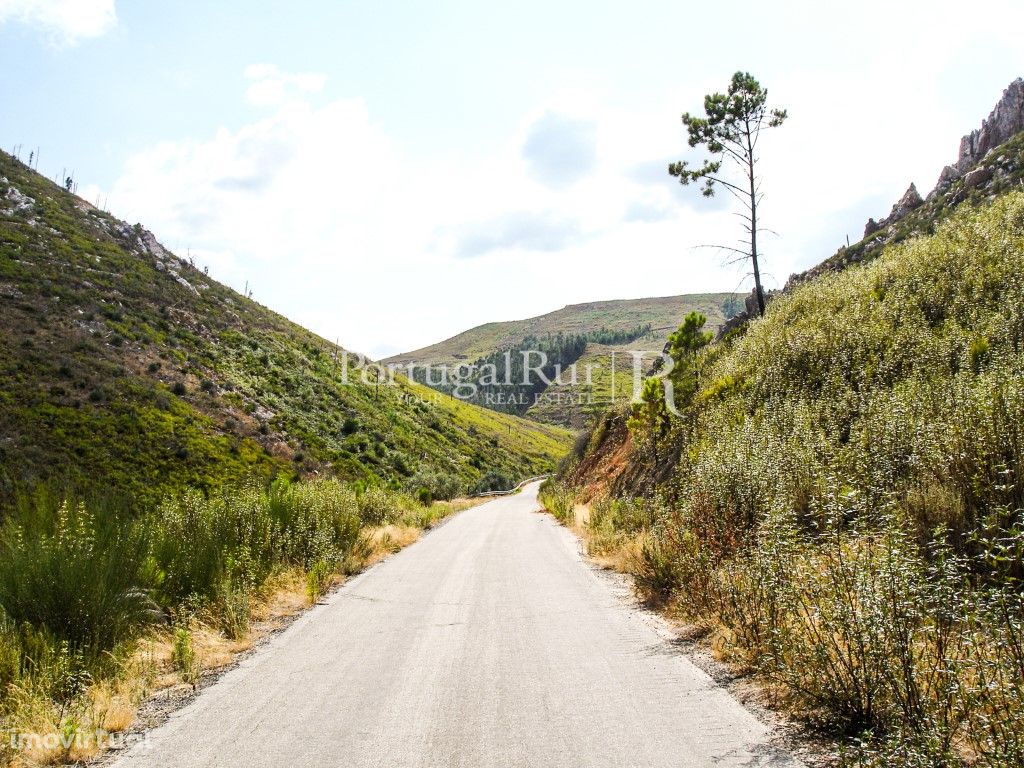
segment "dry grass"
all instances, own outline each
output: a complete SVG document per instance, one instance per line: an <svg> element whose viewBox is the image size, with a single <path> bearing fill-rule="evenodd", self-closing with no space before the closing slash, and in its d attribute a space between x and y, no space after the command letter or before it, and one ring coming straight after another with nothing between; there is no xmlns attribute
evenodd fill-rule
<svg viewBox="0 0 1024 768"><path fill-rule="evenodd" d="M587 503L574 503L570 517L561 522L582 541L588 557L598 567L623 574L632 575L635 571L635 565L640 557L646 533L628 535L619 533L611 534L602 530L598 530L591 526L591 505Z"/></svg>

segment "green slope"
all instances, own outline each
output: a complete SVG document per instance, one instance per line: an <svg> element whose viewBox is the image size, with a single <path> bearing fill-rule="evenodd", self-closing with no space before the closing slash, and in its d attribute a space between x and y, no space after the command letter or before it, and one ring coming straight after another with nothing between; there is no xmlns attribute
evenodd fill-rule
<svg viewBox="0 0 1024 768"><path fill-rule="evenodd" d="M547 314L523 320L490 323L473 328L441 342L421 349L393 356L383 362L390 363L447 364L476 359L506 348L531 335L584 334L605 328L615 331L625 331L641 325L651 324L653 333L659 338L664 338L677 327L687 312L693 309L704 312L709 317L709 327L724 321L724 306L735 294L725 293L712 293L636 299L603 301L571 305Z"/></svg>
<svg viewBox="0 0 1024 768"><path fill-rule="evenodd" d="M384 363L399 365L452 365L479 361L489 355L514 347L528 337L587 335L600 331L627 332L640 326L650 326L650 332L629 342L618 344L589 343L576 363L578 374L577 383L553 384L532 404L521 409L531 419L580 429L611 403L627 401L632 395L632 349L658 353L689 311L700 311L708 317L708 328L716 327L741 306L740 297L730 293L711 293L587 303L567 306L557 311L529 319L485 324L434 345L388 358ZM591 366L590 383L586 383L584 371Z"/></svg>
<svg viewBox="0 0 1024 768"><path fill-rule="evenodd" d="M220 284L163 249L146 230L123 223L54 185L5 153L0 153L0 497L9 498L15 488L42 480L64 482L78 488L112 487L140 504L186 484L207 488L246 474L331 472L345 478L399 482L418 471L452 474L468 487L493 468L513 477L529 475L552 466L569 441L567 432L460 404L400 379L396 387L363 385L357 370L343 383L334 345Z"/></svg>
<svg viewBox="0 0 1024 768"><path fill-rule="evenodd" d="M628 430L622 413L610 414L588 438L566 478L591 497L609 491L619 499L592 507L593 533L605 547L633 538L641 557L628 560L646 596L670 603L673 614L705 630L735 660L764 675L789 710L859 740L855 749L868 757L850 765L1019 765L1023 693L1019 667L1024 614L1020 590L1024 544L1024 190L976 206L964 205L930 234L888 246L869 263L823 274L775 299L764 318L698 354L696 394L680 404L683 418L636 420ZM919 706L901 707L905 690L921 691ZM845 663L854 648L867 649L871 661Z"/></svg>

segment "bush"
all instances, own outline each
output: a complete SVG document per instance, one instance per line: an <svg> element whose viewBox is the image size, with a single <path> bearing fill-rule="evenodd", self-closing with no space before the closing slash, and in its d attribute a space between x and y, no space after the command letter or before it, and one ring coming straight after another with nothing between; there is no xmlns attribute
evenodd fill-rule
<svg viewBox="0 0 1024 768"><path fill-rule="evenodd" d="M419 471L405 482L405 487L411 491L417 493L422 489L428 490L432 499L443 500L452 500L465 492L465 488L456 476L433 472Z"/></svg>
<svg viewBox="0 0 1024 768"><path fill-rule="evenodd" d="M144 569L148 545L143 532L108 519L102 522L81 503L65 502L57 505L42 496L24 501L0 530L0 604L10 619L42 628L71 647L94 657L132 637L139 627L157 618L155 607L147 595L148 575Z"/></svg>
<svg viewBox="0 0 1024 768"><path fill-rule="evenodd" d="M172 663L181 676L183 681L194 685L199 679L201 672L201 668L194 650L191 633L187 627L179 626L174 630L172 652Z"/></svg>
<svg viewBox="0 0 1024 768"><path fill-rule="evenodd" d="M515 481L505 473L497 470L491 470L478 481L473 490L473 494L479 494L496 491L503 491L510 490L515 486Z"/></svg>
<svg viewBox="0 0 1024 768"><path fill-rule="evenodd" d="M1019 511L1024 505L1024 273L1024 193L1014 192L981 209L962 208L934 234L891 247L869 264L822 276L774 300L765 318L750 322L744 334L695 353L695 397L660 444L680 446L678 464L661 487L674 499L671 512L637 517L625 507L595 506L593 524L619 531L649 525L636 582L648 596L664 599L696 625L713 628L723 653L761 673L806 716L859 738L843 759L850 765L1024 765L1024 537ZM636 448L624 479L658 476L665 459ZM662 424L638 426L641 447Z"/></svg>
<svg viewBox="0 0 1024 768"><path fill-rule="evenodd" d="M379 486L372 486L365 491L358 501L359 514L363 523L369 525L382 525L394 520L396 509L389 493Z"/></svg>
<svg viewBox="0 0 1024 768"><path fill-rule="evenodd" d="M332 571L328 565L321 560L312 566L306 575L307 595L310 603L315 603L323 595L330 583Z"/></svg>
<svg viewBox="0 0 1024 768"><path fill-rule="evenodd" d="M575 492L567 486L554 479L547 479L541 485L539 491L539 499L546 509L560 522L564 524L573 523L572 519L575 506Z"/></svg>

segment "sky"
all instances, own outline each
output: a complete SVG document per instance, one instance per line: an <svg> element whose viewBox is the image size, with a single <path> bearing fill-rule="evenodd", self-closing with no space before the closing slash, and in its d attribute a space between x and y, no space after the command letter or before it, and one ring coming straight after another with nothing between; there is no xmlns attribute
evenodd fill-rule
<svg viewBox="0 0 1024 768"><path fill-rule="evenodd" d="M885 216L912 180L925 195L945 165L955 161L960 136L979 126L1010 81L1024 73L1024 3L992 0L967 16L961 2L664 2L412 2L179 0L169 3L117 0L0 0L0 147L40 151L39 170L53 178L73 171L80 195L130 223L141 222L165 245L231 286L347 348L380 357L421 347L485 322L529 317L582 301L750 289L747 265L729 263L708 244L736 245L740 223L726 195L707 200L667 175L669 161L702 159L687 143L680 115L701 110L704 93L724 90L734 70L750 71L768 89L770 106L787 108L790 119L762 139L763 220L775 233L762 242L765 283L773 287L860 237L866 218Z"/></svg>

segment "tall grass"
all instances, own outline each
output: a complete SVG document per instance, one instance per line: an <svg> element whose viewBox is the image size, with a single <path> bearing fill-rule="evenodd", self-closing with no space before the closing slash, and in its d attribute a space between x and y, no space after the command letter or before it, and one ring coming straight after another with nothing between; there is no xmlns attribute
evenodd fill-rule
<svg viewBox="0 0 1024 768"><path fill-rule="evenodd" d="M420 506L412 497L380 488L357 489L335 480L324 479L300 483L276 482L268 487L255 482L208 495L192 491L170 498L149 512L131 518L100 502L56 501L45 492L24 498L0 525L0 723L16 731L62 733L96 716L87 693L103 680L115 680L128 667L135 644L152 625L173 625L171 663L186 682L195 682L201 672L191 630L195 622L214 623L228 639L239 640L249 634L254 600L273 575L304 572L312 601L330 586L336 573L355 566L350 561L366 550L363 533L366 525L434 523L442 511Z"/></svg>
<svg viewBox="0 0 1024 768"><path fill-rule="evenodd" d="M145 569L148 547L146 533L135 526L121 527L116 519L105 519L87 509L83 503L65 502L55 506L41 496L36 504L22 504L0 529L0 605L12 621L43 628L75 650L94 658L110 650L156 617L157 607L148 595Z"/></svg>

